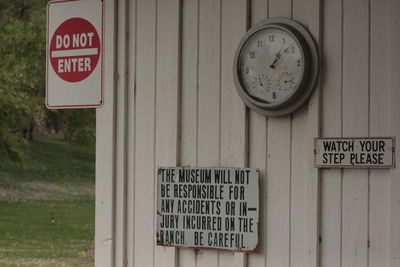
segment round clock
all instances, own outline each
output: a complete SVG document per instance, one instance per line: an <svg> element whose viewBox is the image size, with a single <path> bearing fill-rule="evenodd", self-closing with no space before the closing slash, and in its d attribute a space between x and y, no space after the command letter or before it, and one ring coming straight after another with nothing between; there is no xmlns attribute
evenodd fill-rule
<svg viewBox="0 0 400 267"><path fill-rule="evenodd" d="M234 81L239 94L247 106L261 114L269 116L279 116L289 114L306 102L314 88L318 78L319 64L318 50L315 42L310 33L300 24L292 20L283 18L273 18L264 20L252 27L244 36L241 40L237 49L234 60Z"/></svg>

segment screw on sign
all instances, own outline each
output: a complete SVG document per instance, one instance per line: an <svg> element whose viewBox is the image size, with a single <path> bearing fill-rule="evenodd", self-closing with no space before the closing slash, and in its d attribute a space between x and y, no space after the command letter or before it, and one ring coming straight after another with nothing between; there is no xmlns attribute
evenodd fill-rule
<svg viewBox="0 0 400 267"><path fill-rule="evenodd" d="M86 20L82 18L72 18L63 22L56 30L52 38L50 45L50 58L51 64L56 74L62 79L68 82L79 82L87 78L93 71L95 69L99 59L100 53L100 38L94 26Z"/></svg>

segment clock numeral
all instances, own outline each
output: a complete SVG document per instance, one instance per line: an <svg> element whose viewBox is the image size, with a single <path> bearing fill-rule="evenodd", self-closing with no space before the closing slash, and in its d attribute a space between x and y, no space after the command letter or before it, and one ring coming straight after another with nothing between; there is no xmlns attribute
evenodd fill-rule
<svg viewBox="0 0 400 267"><path fill-rule="evenodd" d="M274 42L275 38L275 35L269 35L268 38L269 42Z"/></svg>
<svg viewBox="0 0 400 267"><path fill-rule="evenodd" d="M248 54L250 54L250 58L253 59L255 58L255 51L252 51Z"/></svg>
<svg viewBox="0 0 400 267"><path fill-rule="evenodd" d="M297 67L301 67L301 60L297 60Z"/></svg>
<svg viewBox="0 0 400 267"><path fill-rule="evenodd" d="M293 45L291 48L291 52L292 54L295 53L295 47Z"/></svg>
<svg viewBox="0 0 400 267"><path fill-rule="evenodd" d="M249 67L246 67L245 69L245 73L248 74L249 74Z"/></svg>
<svg viewBox="0 0 400 267"><path fill-rule="evenodd" d="M273 92L273 96L272 94L273 99L276 99L276 92Z"/></svg>
<svg viewBox="0 0 400 267"><path fill-rule="evenodd" d="M261 47L259 48L263 47L263 43L262 40L260 40L257 42L258 46L259 47Z"/></svg>
<svg viewBox="0 0 400 267"><path fill-rule="evenodd" d="M282 41L284 45L286 42L285 37L282 37Z"/></svg>

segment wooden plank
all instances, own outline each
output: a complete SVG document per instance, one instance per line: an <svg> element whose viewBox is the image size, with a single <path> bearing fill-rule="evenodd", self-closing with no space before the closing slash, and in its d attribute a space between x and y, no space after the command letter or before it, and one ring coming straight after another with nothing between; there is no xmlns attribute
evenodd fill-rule
<svg viewBox="0 0 400 267"><path fill-rule="evenodd" d="M219 165L219 147L220 99L220 11L221 5L220 1L207 0L200 2L199 49L199 102L198 106L199 112L198 138L199 146L199 164L204 166L206 164Z"/></svg>
<svg viewBox="0 0 400 267"><path fill-rule="evenodd" d="M248 122L249 148L249 167L255 167L259 168L260 190L259 233L259 253L251 254L248 255L248 266L251 267L265 266L266 262L266 255L267 251L266 244L266 229L268 225L266 207L267 209L267 194L266 196L268 182L266 174L267 164L266 166L267 158L267 118L251 110L248 110L249 114ZM266 18L268 13L268 0L256 0L250 2L251 21L251 25L253 25L259 21Z"/></svg>
<svg viewBox="0 0 400 267"><path fill-rule="evenodd" d="M221 48L220 43L221 33L220 24L221 4L220 0L201 0L199 7L199 74L198 103L198 167L218 167L220 163L220 60ZM197 267L209 267L218 266L218 251L212 251L200 250L197 256Z"/></svg>
<svg viewBox="0 0 400 267"><path fill-rule="evenodd" d="M292 16L292 1L285 0L281 1L277 0L269 0L269 12L268 17L282 17L291 18Z"/></svg>
<svg viewBox="0 0 400 267"><path fill-rule="evenodd" d="M128 133L127 140L127 177L127 210L126 223L127 227L126 232L126 253L127 267L134 267L134 248L135 234L134 230L135 226L134 221L135 223L135 101L135 97L136 51L136 0L132 1L129 1L127 8L129 16L127 20L129 32L127 45L129 48L127 52L128 60L127 70L129 74L128 77L128 86L127 99L128 103L127 108L127 124Z"/></svg>
<svg viewBox="0 0 400 267"><path fill-rule="evenodd" d="M163 166L175 166L179 164L178 143L180 100L180 41L180 23L181 9L179 0L165 0L157 2L157 18L156 83L156 123L155 156L156 168ZM177 266L178 260L178 248L155 246L154 266ZM156 215L157 203L154 203L154 216ZM154 219L154 226L156 229L156 219ZM154 180L156 177L156 169L154 172ZM154 192L157 192L157 187L155 186Z"/></svg>
<svg viewBox="0 0 400 267"><path fill-rule="evenodd" d="M96 248L95 261L95 267L110 267L114 266L113 261L114 231L113 217L114 197L113 190L114 186L115 154L114 139L115 141L114 128L114 123L115 107L114 103L115 69L115 27L116 10L114 1L105 0L104 3L104 12L105 16L104 29L105 36L111 36L104 40L104 97L105 101L102 108L96 110L96 206L95 211L96 215L95 220L95 246Z"/></svg>
<svg viewBox="0 0 400 267"><path fill-rule="evenodd" d="M247 144L246 135L246 109L245 105L237 93L233 82L232 65L232 61L239 41L246 31L246 17L247 3L243 0L222 0L222 13L221 66L221 134L221 165L235 167L243 167L246 163Z"/></svg>
<svg viewBox="0 0 400 267"><path fill-rule="evenodd" d="M342 109L337 107L342 107L342 1L339 0L325 2L322 11L324 15L322 48L324 60L324 72L322 84L322 136L327 137L338 137L342 136ZM327 169L322 171L321 192L321 255L321 267L341 267L341 226L342 204L341 200L342 194L342 170Z"/></svg>
<svg viewBox="0 0 400 267"><path fill-rule="evenodd" d="M126 55L127 51L126 38L127 26L126 1L121 1L118 3L117 18L117 71L116 114L116 140L115 144L116 148L116 155L115 159L116 163L115 176L115 204L114 209L115 217L115 257L115 266L123 266L126 261L126 201L127 195L126 186L127 182L126 177L126 161L127 127L126 123L127 113L127 64Z"/></svg>
<svg viewBox="0 0 400 267"><path fill-rule="evenodd" d="M198 65L199 59L198 55L199 49L198 37L199 31L199 0L188 0L183 1L182 14L182 66L181 70L182 74L181 101L181 143L180 147L181 163L182 166L197 166L197 150L198 100ZM196 267L197 249L181 248L179 251L179 266Z"/></svg>
<svg viewBox="0 0 400 267"><path fill-rule="evenodd" d="M134 231L135 235L134 248L134 266L154 266L154 245L155 241L154 220L154 212L155 198L154 194L155 180L155 107L155 78L156 24L156 0L137 0L136 53L136 86L135 119L136 123L135 132L135 166L140 166L135 169L135 197L134 208L135 212Z"/></svg>
<svg viewBox="0 0 400 267"><path fill-rule="evenodd" d="M290 169L286 165L290 159L291 143L291 124L289 118L284 119L270 118L268 124L268 140L267 175L268 179L267 194L267 235L266 241L267 253L267 267L278 266L289 266L290 228Z"/></svg>
<svg viewBox="0 0 400 267"><path fill-rule="evenodd" d="M246 31L247 17L247 10L248 8L246 0L222 0L221 37L221 112L220 132L221 136L220 142L221 150L220 161L222 166L237 167L245 167L247 160L247 138L246 134L247 130L246 119L246 108L243 102L237 93L233 82L232 63L237 46L241 38ZM219 261L219 266L224 266L245 267L247 255L245 253L237 252L233 254L226 252L220 254Z"/></svg>
<svg viewBox="0 0 400 267"><path fill-rule="evenodd" d="M267 176L268 180L267 193L268 200L267 203L267 233L266 244L267 250L266 267L280 266L285 267L290 266L290 204L291 171L290 166L292 138L291 131L291 116L284 116L282 117L270 117L268 121L267 144L268 151L267 164ZM291 1L287 0L282 1L276 0L269 0L269 17L276 17L281 16L290 18L292 13L291 6Z"/></svg>
<svg viewBox="0 0 400 267"><path fill-rule="evenodd" d="M186 0L183 2L182 25L182 87L181 91L182 99L181 126L181 164L184 166L188 165L193 166L197 165L197 130L198 90L198 84L199 42L198 38L199 22L199 0Z"/></svg>
<svg viewBox="0 0 400 267"><path fill-rule="evenodd" d="M251 26L268 17L268 0L253 0L249 2L250 16L250 22L249 20L250 25L247 26Z"/></svg>
<svg viewBox="0 0 400 267"><path fill-rule="evenodd" d="M389 83L390 77L389 65L390 57L390 33L388 25L388 19L390 11L388 1L380 1L372 0L370 8L370 111L370 132L371 136L391 136L390 121L387 117L390 112L390 106L386 104L390 101L390 87ZM369 239L370 243L369 254L369 267L389 266L390 215L389 203L390 203L391 170L382 170L370 169L370 176L369 217Z"/></svg>
<svg viewBox="0 0 400 267"><path fill-rule="evenodd" d="M292 225L291 256L291 265L296 266L307 266L317 267L319 264L319 227L320 223L319 219L319 192L320 188L319 183L320 170L313 167L313 149L313 138L319 137L321 126L320 120L321 114L321 89L318 84L313 92L307 105L298 111L292 118L292 133L293 137L292 158L292 175L299 176L296 178L292 177L292 214L291 221ZM294 19L305 25L313 36L318 45L320 42L320 21L321 15L320 0L295 0L293 4L292 14ZM306 151L309 151L303 161L301 155ZM303 202L305 198L305 204L298 204ZM304 213L298 211L302 209ZM302 125L306 125L305 129Z"/></svg>
<svg viewBox="0 0 400 267"><path fill-rule="evenodd" d="M292 137L291 160L291 183L290 192L291 196L290 221L290 262L291 266L306 266L308 246L307 245L307 236L308 232L307 226L308 220L307 215L307 188L309 176L307 170L307 158L304 151L313 151L311 150L307 150L307 144L308 138L313 138L308 135L308 111L306 106L292 114Z"/></svg>
<svg viewBox="0 0 400 267"><path fill-rule="evenodd" d="M291 183L290 192L291 196L290 213L290 266L307 266L307 254L309 250L307 241L308 227L307 199L308 181L311 177L309 176L307 160L309 152L305 156L305 151L313 151L307 148L308 140L313 138L313 136L308 136L308 124L309 116L308 106L304 105L303 107L293 113L292 118L292 136L291 159ZM312 3L307 0L297 0L293 2L293 9L292 11L293 19L308 27L312 21L308 16L308 11ZM314 14L316 17L318 14Z"/></svg>
<svg viewBox="0 0 400 267"><path fill-rule="evenodd" d="M398 52L400 45L400 1L392 0L390 2L390 57L390 68L391 76L390 83L391 129L391 133L396 136L397 142L399 144L400 136L400 124L398 119L398 115L400 111L400 94L399 90L400 86L400 76L399 74L400 56ZM391 267L400 266L400 185L400 168L397 167L391 171L390 216L390 249L389 256L390 262L389 266ZM397 163L400 157L399 150L398 148L396 152Z"/></svg>
<svg viewBox="0 0 400 267"><path fill-rule="evenodd" d="M368 2L363 0L350 1L346 0L343 7L344 12L343 41L343 136L366 136L369 132L368 118L369 106L369 88L368 79L369 64L368 35L369 16ZM343 171L342 220L342 267L356 267L367 266L368 258L368 249L367 245L368 237L368 186L369 179L367 170L360 170L352 169Z"/></svg>

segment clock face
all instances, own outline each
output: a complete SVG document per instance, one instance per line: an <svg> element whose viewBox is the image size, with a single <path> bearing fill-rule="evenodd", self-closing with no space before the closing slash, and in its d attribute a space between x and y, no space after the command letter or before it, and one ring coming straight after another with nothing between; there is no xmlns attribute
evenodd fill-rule
<svg viewBox="0 0 400 267"><path fill-rule="evenodd" d="M285 29L274 26L270 26L259 30L252 34L243 45L238 56L237 66L238 76L241 85L245 90L248 96L268 107L278 106L292 98L298 90L305 71L305 63L304 52L297 38Z"/></svg>

